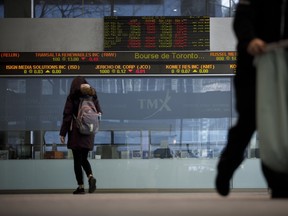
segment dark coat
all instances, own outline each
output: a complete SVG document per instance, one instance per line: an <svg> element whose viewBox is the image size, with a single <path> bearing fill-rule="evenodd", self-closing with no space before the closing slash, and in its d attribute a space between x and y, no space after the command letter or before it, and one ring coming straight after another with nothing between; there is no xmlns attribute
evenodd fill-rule
<svg viewBox="0 0 288 216"><path fill-rule="evenodd" d="M288 2L286 3L286 7L283 7L284 0L275 0L271 1L265 0L240 0L236 11L233 26L234 32L238 42L237 47L238 54L237 59L237 64L236 75L234 80L236 91L236 105L237 111L244 115L251 114L256 101L255 97L256 89L255 91L256 81L256 70L253 63L254 59L254 56L250 55L247 51L248 44L255 38L259 38L267 43L276 42L282 39L288 39ZM284 26L284 32L281 31L281 19ZM248 118L252 120L254 116L249 115Z"/></svg>
<svg viewBox="0 0 288 216"><path fill-rule="evenodd" d="M91 150L93 150L94 144L94 139L95 135L83 135L79 133L75 120L73 120L73 115L77 116L79 104L80 102L80 97L87 95L89 95L93 96L94 103L98 112L102 112L97 96L96 91L92 88L87 91L82 91L81 94L77 95L70 95L68 96L64 107L62 125L60 131L60 136L64 136L65 137L68 133L67 148L70 149L78 149L83 148Z"/></svg>
<svg viewBox="0 0 288 216"><path fill-rule="evenodd" d="M255 38L259 38L268 43L278 41L281 39L288 39L288 2L286 3L286 7L283 7L284 0L275 0L271 1L265 0L240 0L240 3L238 4L233 25L234 31L239 43L238 44L238 51L246 51L248 45L251 40ZM284 28L283 33L281 29L282 23Z"/></svg>

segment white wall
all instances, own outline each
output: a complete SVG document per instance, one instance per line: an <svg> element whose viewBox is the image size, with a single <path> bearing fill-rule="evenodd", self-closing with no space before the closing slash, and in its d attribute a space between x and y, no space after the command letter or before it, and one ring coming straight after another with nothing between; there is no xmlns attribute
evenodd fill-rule
<svg viewBox="0 0 288 216"><path fill-rule="evenodd" d="M58 19L54 18L44 19L16 18L7 18L3 19L0 19L0 52L74 52L82 52L103 51L103 34L104 28L103 19L87 19L83 18L79 19Z"/></svg>
<svg viewBox="0 0 288 216"><path fill-rule="evenodd" d="M233 19L231 18L210 18L210 51L235 51L236 49L236 39L234 34L232 30L232 23Z"/></svg>

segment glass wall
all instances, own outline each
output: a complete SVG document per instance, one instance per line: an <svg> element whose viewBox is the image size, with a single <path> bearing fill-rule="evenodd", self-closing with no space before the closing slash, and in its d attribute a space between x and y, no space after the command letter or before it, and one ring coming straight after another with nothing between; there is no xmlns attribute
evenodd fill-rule
<svg viewBox="0 0 288 216"><path fill-rule="evenodd" d="M35 10L35 18L94 18L101 18L105 16L199 16L222 17L229 17L233 16L235 7L238 0L116 0L112 1L106 0L53 0L34 0Z"/></svg>
<svg viewBox="0 0 288 216"><path fill-rule="evenodd" d="M222 17L231 17L234 15L235 7L239 0L112 0L114 1L108 0L35 0L30 2L34 5L34 18L101 18L105 16L199 16ZM0 18L4 18L4 0L0 0Z"/></svg>
<svg viewBox="0 0 288 216"><path fill-rule="evenodd" d="M90 157L107 158L209 158L217 158L227 139L227 132L237 117L234 109L232 77L166 77L153 77L109 78L89 77L88 80L97 90L104 113L101 123L101 129L97 134L94 141L95 148ZM61 158L67 158L71 156L65 145L61 145L59 141L59 132L64 104L70 88L72 77L50 78L0 78L0 93L3 104L0 108L0 143L1 157L5 159L32 158L46 158L45 153L54 150L62 152ZM88 18L110 16L204 16L227 17L232 16L237 1L229 0L119 0L112 1L85 0L34 0L35 11L35 18ZM3 0L0 0L0 16L3 9Z"/></svg>
<svg viewBox="0 0 288 216"><path fill-rule="evenodd" d="M88 77L88 82L96 88L103 112L100 131L96 134L94 142L95 147L90 158L112 158L116 159L127 158L140 158L144 159L153 158L217 158L227 139L227 131L236 117L233 108L233 94L232 77L148 77L110 78ZM45 152L56 150L64 154L60 157L67 158L71 156L65 145L60 144L59 137L59 130L61 125L63 108L70 88L72 78L63 78L2 78L0 82L2 103L0 110L1 116L0 120L1 136L0 148L4 153L8 151L10 159L25 158L45 158Z"/></svg>
<svg viewBox="0 0 288 216"><path fill-rule="evenodd" d="M0 18L4 18L4 0L0 0Z"/></svg>

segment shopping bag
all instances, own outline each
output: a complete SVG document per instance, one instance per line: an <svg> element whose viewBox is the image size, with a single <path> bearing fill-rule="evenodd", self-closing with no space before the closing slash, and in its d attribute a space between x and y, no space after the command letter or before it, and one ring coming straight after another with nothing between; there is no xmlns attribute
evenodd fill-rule
<svg viewBox="0 0 288 216"><path fill-rule="evenodd" d="M274 171L288 173L288 82L287 78L288 68L288 52L283 48L276 48L278 49L273 49L266 53L255 58L255 64L257 71L257 81L256 86L257 102L256 100L257 106L256 110L257 114L257 127L259 140L260 156L263 163Z"/></svg>

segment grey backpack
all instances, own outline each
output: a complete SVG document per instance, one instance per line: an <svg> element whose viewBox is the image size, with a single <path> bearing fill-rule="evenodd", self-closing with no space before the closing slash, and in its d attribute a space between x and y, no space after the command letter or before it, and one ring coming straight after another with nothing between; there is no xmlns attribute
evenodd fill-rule
<svg viewBox="0 0 288 216"><path fill-rule="evenodd" d="M73 116L76 121L76 123L80 133L84 135L94 135L99 129L99 115L93 101L93 97L91 96L88 96L80 98L80 100L77 117L74 114Z"/></svg>

